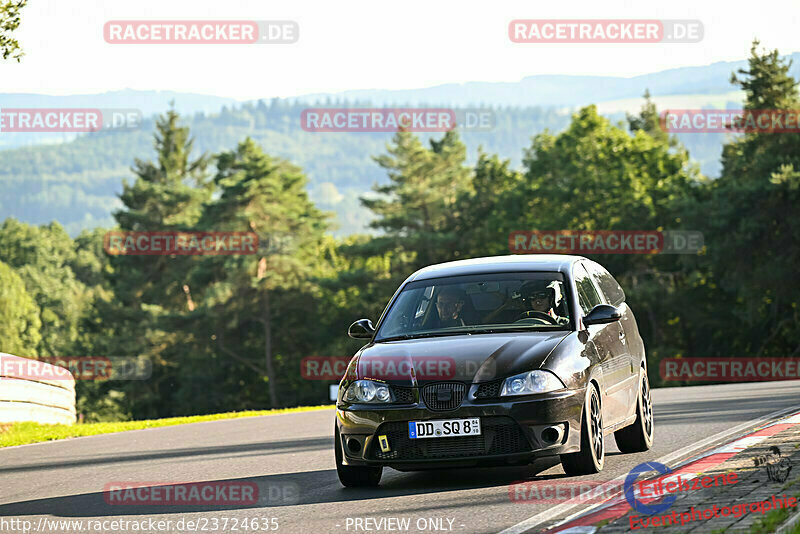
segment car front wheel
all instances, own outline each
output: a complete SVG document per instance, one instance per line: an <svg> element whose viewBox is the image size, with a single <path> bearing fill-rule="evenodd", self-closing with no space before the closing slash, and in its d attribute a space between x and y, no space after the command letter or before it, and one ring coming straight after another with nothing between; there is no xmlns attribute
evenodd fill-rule
<svg viewBox="0 0 800 534"><path fill-rule="evenodd" d="M335 452L336 466L338 477L342 485L346 487L374 487L378 486L382 475L383 466L348 466L343 464L343 457L342 444L338 428L335 428Z"/></svg>
<svg viewBox="0 0 800 534"><path fill-rule="evenodd" d="M561 455L562 467L567 475L572 476L592 474L600 472L604 465L604 442L602 414L599 392L594 385L590 384L588 388L588 395L583 409L581 431L581 447L579 452Z"/></svg>

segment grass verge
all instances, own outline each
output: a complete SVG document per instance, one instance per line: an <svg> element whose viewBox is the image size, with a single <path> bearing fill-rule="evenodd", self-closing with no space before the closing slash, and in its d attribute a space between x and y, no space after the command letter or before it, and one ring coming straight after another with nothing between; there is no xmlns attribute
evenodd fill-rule
<svg viewBox="0 0 800 534"><path fill-rule="evenodd" d="M798 512L798 508L794 507L790 509L786 508L782 508L770 511L755 523L750 530L750 534L765 534L775 532L779 526L786 522L790 516ZM797 478L783 486L782 491L785 491L794 486L800 483L800 478ZM800 525L795 525L791 531L792 533L796 533L800 532ZM794 492L789 495L800 500L800 493Z"/></svg>
<svg viewBox="0 0 800 534"><path fill-rule="evenodd" d="M27 422L13 423L6 425L0 425L0 447L14 446L76 437L89 436L133 430L171 426L192 423L238 418L322 410L334 407L332 405L269 410L234 412L206 415L135 421L94 423L69 425L50 425Z"/></svg>

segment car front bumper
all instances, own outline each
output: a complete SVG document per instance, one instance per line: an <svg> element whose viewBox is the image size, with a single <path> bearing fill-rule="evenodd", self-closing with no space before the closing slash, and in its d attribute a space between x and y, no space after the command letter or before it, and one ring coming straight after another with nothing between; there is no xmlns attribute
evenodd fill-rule
<svg viewBox="0 0 800 534"><path fill-rule="evenodd" d="M337 427L342 448L344 465L381 465L403 470L462 466L527 464L537 457L577 452L580 448L580 426L586 389L578 389L526 396L489 399L477 399L470 393L464 399L460 407L447 411L434 411L429 409L416 392L410 404L381 406L358 404L337 406ZM413 439L408 437L408 422L469 418L480 417L482 433L478 436L471 436ZM386 436L383 448L379 442L378 436Z"/></svg>

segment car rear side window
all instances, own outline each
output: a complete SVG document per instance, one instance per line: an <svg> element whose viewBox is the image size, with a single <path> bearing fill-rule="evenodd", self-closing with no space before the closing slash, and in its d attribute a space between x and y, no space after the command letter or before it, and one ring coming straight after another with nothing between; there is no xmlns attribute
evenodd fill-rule
<svg viewBox="0 0 800 534"><path fill-rule="evenodd" d="M598 264L594 263L587 263L586 266L610 305L618 306L625 301L625 295L623 290L611 274L604 268Z"/></svg>
<svg viewBox="0 0 800 534"><path fill-rule="evenodd" d="M582 264L576 264L573 271L579 299L580 305L584 313L587 313L597 305L602 302L593 283L588 273Z"/></svg>

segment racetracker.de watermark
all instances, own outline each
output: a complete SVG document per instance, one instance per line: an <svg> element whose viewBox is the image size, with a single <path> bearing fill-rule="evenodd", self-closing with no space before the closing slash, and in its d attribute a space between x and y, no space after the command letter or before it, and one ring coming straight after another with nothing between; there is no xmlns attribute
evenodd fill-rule
<svg viewBox="0 0 800 534"><path fill-rule="evenodd" d="M552 253L567 254L695 254L702 250L704 245L703 233L695 231L646 231L634 230L626 231L598 230L594 231L584 230L534 230L532 231L512 231L509 235L509 251L515 254L548 254Z"/></svg>
<svg viewBox="0 0 800 534"><path fill-rule="evenodd" d="M270 21L223 20L113 20L105 23L103 31L105 41L110 44L292 44L299 40L299 23L290 20Z"/></svg>
<svg viewBox="0 0 800 534"><path fill-rule="evenodd" d="M477 108L308 108L301 112L301 128L306 131L331 133L332 132L377 132L392 133L401 130L412 132L446 132L454 130L477 132L488 132L496 127L496 117L493 110Z"/></svg>
<svg viewBox="0 0 800 534"><path fill-rule="evenodd" d="M171 231L147 232L121 232L114 231L105 233L104 240L104 250L110 255L243 255L256 254L259 249L259 239L257 234L253 232L193 232Z"/></svg>
<svg viewBox="0 0 800 534"><path fill-rule="evenodd" d="M724 110L702 109L682 109L680 110L667 110L661 113L659 122L662 130L669 133L800 133L800 109L788 110Z"/></svg>
<svg viewBox="0 0 800 534"><path fill-rule="evenodd" d="M544 480L539 481L525 481L512 483L508 489L510 501L520 503L548 503L552 504L575 500L576 503L598 503L603 502L621 493L623 489L622 481L567 481L559 482Z"/></svg>
<svg viewBox="0 0 800 534"><path fill-rule="evenodd" d="M637 20L615 19L590 20L570 19L515 19L508 24L508 36L513 43L686 43L696 43L702 41L704 34L704 26L700 20L668 20L646 19Z"/></svg>
<svg viewBox="0 0 800 534"><path fill-rule="evenodd" d="M661 378L666 381L739 382L793 380L800 379L800 358L783 358L721 357L719 358L669 358L662 360L659 365Z"/></svg>
<svg viewBox="0 0 800 534"><path fill-rule="evenodd" d="M1 108L0 113L0 133L44 133L48 132L71 133L80 133L95 132L105 130L135 130L140 128L142 123L142 114L140 110L134 109L63 108Z"/></svg>
<svg viewBox="0 0 800 534"><path fill-rule="evenodd" d="M35 381L60 380L87 380L91 381L114 380L147 380L152 374L152 364L148 358L126 357L89 356L47 356L36 359L18 357L0 354L0 376L6 376Z"/></svg>
<svg viewBox="0 0 800 534"><path fill-rule="evenodd" d="M351 357L343 356L309 356L302 359L300 363L302 379L311 380L338 381L342 379L346 373Z"/></svg>
<svg viewBox="0 0 800 534"><path fill-rule="evenodd" d="M453 357L445 356L378 356L358 358L357 366L350 367L348 379L371 378L382 380L442 380L454 378L457 373L470 372L469 363L464 363L459 367ZM316 380L339 381L347 374L350 357L322 356L309 356L301 360L301 376L308 380ZM477 371L477 364L473 364L472 374Z"/></svg>
<svg viewBox="0 0 800 534"><path fill-rule="evenodd" d="M104 486L103 497L106 503L112 505L160 505L164 506L203 505L225 506L236 505L271 505L294 504L299 501L299 487L295 482L260 484L254 482L232 481L176 482L139 482L121 481L119 482L110 482Z"/></svg>

